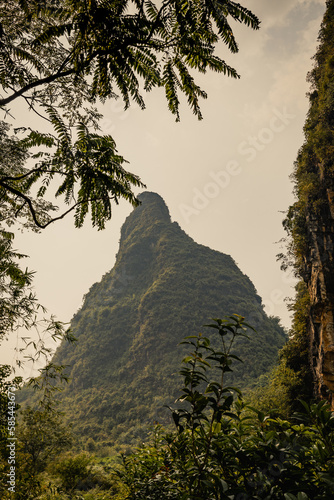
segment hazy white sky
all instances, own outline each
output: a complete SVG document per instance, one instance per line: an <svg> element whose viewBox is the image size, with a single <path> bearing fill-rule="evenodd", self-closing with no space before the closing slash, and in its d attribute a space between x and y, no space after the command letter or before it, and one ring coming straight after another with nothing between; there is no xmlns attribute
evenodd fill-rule
<svg viewBox="0 0 334 500"><path fill-rule="evenodd" d="M162 91L154 91L146 97L147 108L144 112L134 107L124 112L121 103L113 101L104 105L103 131L114 136L120 153L130 162L127 169L139 175L149 190L159 193L164 199L174 220L197 242L231 255L244 273L250 277L266 305L267 313L281 317L284 326L290 326L290 321L284 298L293 295L293 279L280 271L275 255L281 251L278 241L285 236L282 227L283 213L293 201L292 185L289 179L298 150L303 142L303 126L308 108L306 75L313 65L311 58L315 53L319 28L325 8L325 0L245 0L241 3L261 18L261 30L253 31L242 25L234 25L241 52L232 56L223 45L219 54L241 74L241 80L235 80L216 74L208 74L197 79L208 94L208 99L202 103L203 121L199 122L184 103L181 110L181 122L177 124L170 114ZM25 234L17 236L16 247L30 256L26 266L36 271L35 286L40 302L61 320L68 322L82 304L82 298L91 285L114 266L122 224L132 208L124 202L115 207L113 219L102 233L92 229L87 222L82 230L75 229L70 218L47 228L42 234ZM11 361L13 354L3 346L0 362Z"/></svg>

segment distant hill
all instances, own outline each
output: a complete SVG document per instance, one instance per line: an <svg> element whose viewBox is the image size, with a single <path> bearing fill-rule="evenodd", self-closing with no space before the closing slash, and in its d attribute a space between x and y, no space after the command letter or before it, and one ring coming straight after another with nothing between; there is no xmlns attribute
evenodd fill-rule
<svg viewBox="0 0 334 500"><path fill-rule="evenodd" d="M144 191L139 198L143 204L133 211L122 226L119 251L113 269L104 275L101 281L93 285L85 296L83 305L72 319L72 330L78 341L73 347L62 343L55 354L54 362L67 365L71 381L61 395L61 408L65 410L76 431L86 439L90 437L111 447L114 443L133 443L144 438L149 427L155 420L164 421L163 405L172 403L177 395L181 379L178 373L184 351L177 346L185 336L205 331L202 327L209 319L235 313L242 315L257 329L257 334L251 333L252 340L239 342L236 353L245 361L234 371L232 383L242 387L249 386L262 374L270 370L277 361L278 351L286 341L286 336L277 319L266 316L254 286L248 277L243 274L230 256L196 243L176 223L171 221L167 206L158 194ZM212 335L208 328L206 333Z"/></svg>

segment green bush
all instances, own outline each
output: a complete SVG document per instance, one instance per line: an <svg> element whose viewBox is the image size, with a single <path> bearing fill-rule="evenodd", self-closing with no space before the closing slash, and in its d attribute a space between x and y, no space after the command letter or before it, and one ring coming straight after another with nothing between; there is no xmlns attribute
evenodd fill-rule
<svg viewBox="0 0 334 500"><path fill-rule="evenodd" d="M92 457L84 453L79 455L68 455L62 458L51 467L51 470L54 475L59 478L62 488L67 492L72 492L79 487L82 489L88 489L93 486L92 477Z"/></svg>
<svg viewBox="0 0 334 500"><path fill-rule="evenodd" d="M162 498L173 500L265 499L276 500L328 500L334 496L334 416L325 402L310 404L300 403L301 411L288 420L271 416L244 403L240 391L224 384L225 373L231 370L232 362L239 360L231 351L235 337L245 336L246 325L242 317L235 316L224 320L218 319L210 327L215 328L221 341L221 348L214 349L208 337L200 335L186 338L185 342L191 346L191 353L184 358L181 373L184 378L184 386L175 406L171 410L176 429L170 434L157 427L154 441L149 445L145 445L129 456L123 456L123 464L118 474L129 490L125 498L129 500L157 500ZM220 371L219 379L209 377Z"/></svg>

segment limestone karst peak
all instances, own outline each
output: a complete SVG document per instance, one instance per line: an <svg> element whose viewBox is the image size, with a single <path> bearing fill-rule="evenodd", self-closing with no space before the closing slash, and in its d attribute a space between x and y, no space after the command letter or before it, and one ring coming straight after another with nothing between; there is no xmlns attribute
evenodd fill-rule
<svg viewBox="0 0 334 500"><path fill-rule="evenodd" d="M197 243L184 232L177 223L172 222L165 201L157 193L145 192L138 196L142 204L133 210L122 227L120 247L113 268L106 273L99 283L94 284L86 295L82 306L72 319L71 328L78 341L73 346L63 342L58 348L52 362L65 366L70 382L58 396L61 410L67 414L83 443L89 436L102 443L136 443L146 436L155 420L168 425L170 416L166 406L174 401L179 394L179 376L180 364L186 352L184 346L179 344L185 337L202 331L205 335L211 335L203 325L210 323L210 319L238 313L258 330L249 341L243 339L235 344L236 354L245 361L228 377L232 384L241 388L256 383L259 377L272 368L286 339L285 333L274 318L267 317L253 283L238 267L232 257ZM218 339L211 333L212 343Z"/></svg>
<svg viewBox="0 0 334 500"><path fill-rule="evenodd" d="M141 204L133 210L133 211L127 218L122 228L121 235L121 240L125 240L134 230L140 230L142 231L146 228L158 223L170 223L171 219L168 208L162 197L158 194L153 192L145 191L138 195L138 199L140 200Z"/></svg>

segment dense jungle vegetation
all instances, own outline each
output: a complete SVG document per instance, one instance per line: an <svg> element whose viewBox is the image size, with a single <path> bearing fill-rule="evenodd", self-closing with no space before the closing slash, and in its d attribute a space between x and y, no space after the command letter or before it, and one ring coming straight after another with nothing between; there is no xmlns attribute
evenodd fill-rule
<svg viewBox="0 0 334 500"><path fill-rule="evenodd" d="M148 441L135 450L124 454L118 459L114 457L102 458L94 453L94 440L86 441L86 451L79 453L65 450L73 445L73 438L49 394L44 398L39 410L24 410L19 428L17 447L16 499L89 499L146 500L164 498L177 500L190 499L275 499L302 500L331 499L334 486L334 416L327 402L309 403L300 400L298 411L287 419L275 411L266 413L244 401L240 390L226 384L226 376L240 360L233 350L235 340L247 337L251 329L241 316L235 316L215 320L206 327L214 332L187 336L182 343L188 347L188 354L183 358L181 372L183 382L177 402L169 408L175 428L166 430L157 423ZM11 498L3 478L1 486L3 498ZM10 387L8 398L16 391ZM213 339L220 340L213 348Z"/></svg>

